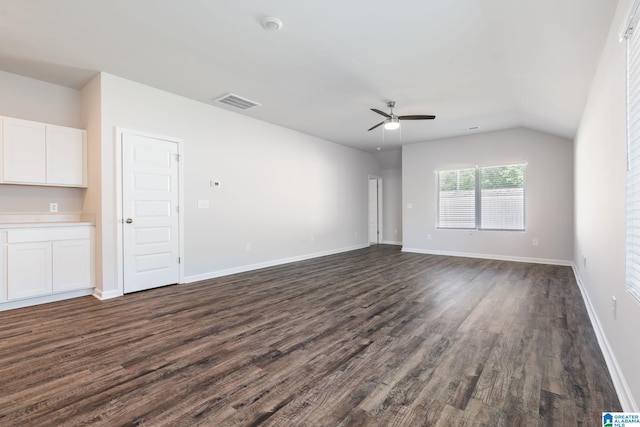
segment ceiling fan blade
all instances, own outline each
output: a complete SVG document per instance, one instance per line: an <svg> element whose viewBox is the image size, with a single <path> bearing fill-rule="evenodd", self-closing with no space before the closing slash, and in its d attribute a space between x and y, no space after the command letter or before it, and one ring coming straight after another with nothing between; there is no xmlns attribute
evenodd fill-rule
<svg viewBox="0 0 640 427"><path fill-rule="evenodd" d="M398 116L399 121L400 120L428 120L435 119L435 115L406 115L402 116Z"/></svg>
<svg viewBox="0 0 640 427"><path fill-rule="evenodd" d="M371 108L371 110L381 115L382 115L387 118L391 118L392 117L388 114L380 110L373 108Z"/></svg>
<svg viewBox="0 0 640 427"><path fill-rule="evenodd" d="M379 123L367 130L370 131L380 126L386 122L384 121L383 121Z"/></svg>

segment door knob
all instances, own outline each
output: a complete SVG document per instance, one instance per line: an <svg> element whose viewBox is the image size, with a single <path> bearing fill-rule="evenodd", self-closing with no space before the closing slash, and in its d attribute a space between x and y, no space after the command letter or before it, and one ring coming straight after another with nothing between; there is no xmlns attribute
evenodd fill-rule
<svg viewBox="0 0 640 427"><path fill-rule="evenodd" d="M127 218L125 222L128 224L132 223L134 221L130 218Z"/></svg>

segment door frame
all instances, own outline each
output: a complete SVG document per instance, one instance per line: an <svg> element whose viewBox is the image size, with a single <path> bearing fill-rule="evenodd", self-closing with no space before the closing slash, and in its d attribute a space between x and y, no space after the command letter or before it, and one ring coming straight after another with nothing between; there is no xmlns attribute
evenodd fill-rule
<svg viewBox="0 0 640 427"><path fill-rule="evenodd" d="M116 184L115 188L116 216L116 239L117 281L118 290L120 295L124 295L124 249L123 226L124 221L122 197L123 199L123 160L122 156L123 150L123 134L130 134L177 143L179 160L178 165L178 207L179 205L178 217L179 227L178 232L179 256L181 261L179 265L179 280L178 284L184 283L184 267L185 263L184 250L184 218L185 214L184 203L184 173L183 160L184 162L183 149L184 141L179 138L172 137L129 129L117 127L115 129L115 172Z"/></svg>
<svg viewBox="0 0 640 427"><path fill-rule="evenodd" d="M382 244L384 240L383 231L383 178L379 176L369 174L367 184L368 216L368 231L369 231L371 225L370 220L370 213L369 209L371 205L370 194L369 186L372 180L376 180L377 184L377 240L377 244ZM369 236L369 232L367 233L370 246L371 242Z"/></svg>

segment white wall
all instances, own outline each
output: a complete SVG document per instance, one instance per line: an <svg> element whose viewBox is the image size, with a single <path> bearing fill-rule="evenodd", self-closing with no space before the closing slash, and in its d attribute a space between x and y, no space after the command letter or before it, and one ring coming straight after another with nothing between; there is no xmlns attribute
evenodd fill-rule
<svg viewBox="0 0 640 427"><path fill-rule="evenodd" d="M83 128L87 130L87 175L88 185L84 195L83 212L93 214L96 220L95 267L95 276L100 279L97 289L97 296L101 298L103 272L102 268L103 250L103 241L100 237L104 232L102 209L102 139L101 74L98 74L84 86L81 92L81 101L82 123Z"/></svg>
<svg viewBox="0 0 640 427"><path fill-rule="evenodd" d="M116 265L115 228L117 215L115 211L114 126L184 139L185 237L185 273L187 280L208 277L216 274L277 261L354 248L368 245L368 174L381 175L381 170L373 155L332 143L287 129L106 74L102 74L102 205L103 292L111 292L115 283ZM197 200L210 200L210 209L197 209ZM222 181L222 188L210 188L211 179ZM251 243L252 251L246 252L246 243Z"/></svg>
<svg viewBox="0 0 640 427"><path fill-rule="evenodd" d="M12 117L72 127L82 127L80 117L80 91L0 71L0 116ZM48 213L50 202L58 202L60 212L82 212L83 189L74 188L0 185L0 213Z"/></svg>
<svg viewBox="0 0 640 427"><path fill-rule="evenodd" d="M0 115L72 127L82 127L80 108L80 92L77 90L1 71L0 72Z"/></svg>
<svg viewBox="0 0 640 427"><path fill-rule="evenodd" d="M383 215L382 242L389 244L402 244L402 169L383 169Z"/></svg>
<svg viewBox="0 0 640 427"><path fill-rule="evenodd" d="M580 281L597 330L602 334L601 338L623 407L626 411L639 411L638 400L640 396L640 342L637 331L640 320L640 305L625 292L625 184L626 162L626 52L624 43L620 43L618 34L633 0L621 0L606 43L582 118L575 144L575 243L574 259ZM611 310L611 296L617 298L617 318L613 317ZM582 261L583 254L587 259L586 268Z"/></svg>
<svg viewBox="0 0 640 427"><path fill-rule="evenodd" d="M472 135L403 146L402 168L403 198L403 249L409 251L557 263L570 264L573 258L573 146L570 140L522 128ZM476 165L485 166L510 164L527 161L526 180L526 232L444 230L436 228L436 170ZM531 245L534 238L539 240L539 246ZM413 209L407 209L407 204L413 204Z"/></svg>
<svg viewBox="0 0 640 427"><path fill-rule="evenodd" d="M402 152L400 148L399 150L381 151L374 154L380 165L383 170L383 213L382 242L389 244L402 244Z"/></svg>

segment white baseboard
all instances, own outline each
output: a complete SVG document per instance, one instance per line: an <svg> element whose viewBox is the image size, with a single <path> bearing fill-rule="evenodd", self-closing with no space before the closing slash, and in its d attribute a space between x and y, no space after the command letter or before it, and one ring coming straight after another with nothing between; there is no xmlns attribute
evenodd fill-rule
<svg viewBox="0 0 640 427"><path fill-rule="evenodd" d="M574 274L589 316L591 323L596 335L599 345L604 357L615 388L622 407L623 411L628 412L639 412L639 408L633 397L630 389L606 336L586 290L580 276L575 264L572 265Z"/></svg>
<svg viewBox="0 0 640 427"><path fill-rule="evenodd" d="M273 260L265 262L242 266L195 275L187 276L184 279L184 283L190 283L235 274L256 270L309 259L330 255L356 250L369 247L371 245L367 244L353 246L326 251L313 253L287 258Z"/></svg>
<svg viewBox="0 0 640 427"><path fill-rule="evenodd" d="M566 266L572 266L574 261L566 260L548 259L540 258L511 256L505 255L485 254L477 253L455 252L422 249L416 248L411 248L403 247L401 251L406 252L425 254L450 256L497 260L542 264Z"/></svg>
<svg viewBox="0 0 640 427"><path fill-rule="evenodd" d="M402 242L400 241L390 241L384 240L383 239L382 244L397 245L402 245Z"/></svg>
<svg viewBox="0 0 640 427"><path fill-rule="evenodd" d="M0 311L20 308L53 302L85 296L92 295L93 289L84 289L75 291L67 292L20 300L0 303Z"/></svg>
<svg viewBox="0 0 640 427"><path fill-rule="evenodd" d="M123 293L117 289L104 292L101 289L95 288L92 295L96 298L100 300L105 300L123 296Z"/></svg>

